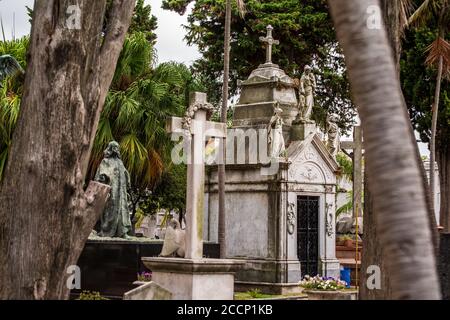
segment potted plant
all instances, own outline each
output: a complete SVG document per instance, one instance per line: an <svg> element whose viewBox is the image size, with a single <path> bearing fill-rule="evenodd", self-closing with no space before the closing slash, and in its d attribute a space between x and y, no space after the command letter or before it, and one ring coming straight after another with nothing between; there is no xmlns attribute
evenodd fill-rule
<svg viewBox="0 0 450 320"><path fill-rule="evenodd" d="M339 240L344 246L348 247L352 247L353 245L353 240L352 236L346 234L339 237Z"/></svg>
<svg viewBox="0 0 450 320"><path fill-rule="evenodd" d="M152 272L144 271L145 272L138 273L137 276L137 281L133 282L134 285L140 286L148 282L152 281Z"/></svg>
<svg viewBox="0 0 450 320"><path fill-rule="evenodd" d="M318 275L313 277L306 275L302 281L298 284L306 290L302 291L307 294L309 300L355 300L356 298L355 292L348 291L344 291L347 284L343 281L336 279L332 277L321 277Z"/></svg>

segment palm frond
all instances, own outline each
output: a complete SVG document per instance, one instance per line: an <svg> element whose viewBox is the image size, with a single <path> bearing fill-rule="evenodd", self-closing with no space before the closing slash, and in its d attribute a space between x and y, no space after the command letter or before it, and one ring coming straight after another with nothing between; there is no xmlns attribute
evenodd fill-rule
<svg viewBox="0 0 450 320"><path fill-rule="evenodd" d="M410 17L408 20L408 25L413 26L423 26L427 24L433 17L434 13L438 11L439 7L438 0L424 0L422 4L415 11Z"/></svg>
<svg viewBox="0 0 450 320"><path fill-rule="evenodd" d="M346 203L337 209L335 214L337 219L341 214L346 213L350 213L353 208L353 201Z"/></svg>
<svg viewBox="0 0 450 320"><path fill-rule="evenodd" d="M129 172L134 172L136 176L142 176L146 163L148 160L147 154L147 150L139 139L136 133L130 133L125 135L120 142L121 152L123 161Z"/></svg>
<svg viewBox="0 0 450 320"><path fill-rule="evenodd" d="M413 1L411 0L400 0L399 5L399 21L401 33L403 34L404 30L408 27L409 23L409 18L412 14L414 11Z"/></svg>
<svg viewBox="0 0 450 320"><path fill-rule="evenodd" d="M349 180L352 180L353 172L353 163L351 159L346 155L341 152L337 154L336 159L336 160L341 168L341 174Z"/></svg>
<svg viewBox="0 0 450 320"><path fill-rule="evenodd" d="M434 66L438 64L441 58L443 59L443 73L445 74L449 73L450 69L450 43L444 39L439 37L428 47L427 47L426 51L428 55L425 62L427 66Z"/></svg>
<svg viewBox="0 0 450 320"><path fill-rule="evenodd" d="M3 174L5 169L8 156L9 151L9 147L6 147L0 154L0 181L2 180Z"/></svg>

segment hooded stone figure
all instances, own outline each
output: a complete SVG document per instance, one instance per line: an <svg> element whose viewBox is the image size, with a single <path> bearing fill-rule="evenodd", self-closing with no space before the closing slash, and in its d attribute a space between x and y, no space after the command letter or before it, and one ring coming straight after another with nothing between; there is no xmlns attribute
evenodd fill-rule
<svg viewBox="0 0 450 320"><path fill-rule="evenodd" d="M119 144L112 140L104 152L104 157L96 173L95 180L102 183L110 185L111 187L110 195L101 218L99 237L114 237L127 238L128 234L131 229L131 223L128 205L127 191L130 187L130 177L128 172L124 166L120 156Z"/></svg>

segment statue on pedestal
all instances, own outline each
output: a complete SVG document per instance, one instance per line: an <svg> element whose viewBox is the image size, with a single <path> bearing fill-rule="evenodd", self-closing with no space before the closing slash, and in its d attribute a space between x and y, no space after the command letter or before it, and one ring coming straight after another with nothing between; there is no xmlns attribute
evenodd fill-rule
<svg viewBox="0 0 450 320"><path fill-rule="evenodd" d="M276 158L280 157L285 150L285 144L283 134L283 120L281 116L283 110L277 105L274 110L274 114L271 119L268 128L268 140L270 155L271 157Z"/></svg>
<svg viewBox="0 0 450 320"><path fill-rule="evenodd" d="M340 141L339 132L339 128L336 122L338 121L337 116L334 114L330 114L332 115L327 115L327 119L326 120L327 124L328 146L329 151L332 155L333 157L337 157L336 156L339 151L339 139Z"/></svg>
<svg viewBox="0 0 450 320"><path fill-rule="evenodd" d="M185 230L182 230L179 222L175 219L171 219L165 235L163 246L162 250L160 254L161 257L172 257L172 256L184 258L185 256L185 236L186 238Z"/></svg>
<svg viewBox="0 0 450 320"><path fill-rule="evenodd" d="M108 144L108 146L104 152L104 157L96 173L95 180L102 183L110 185L111 187L110 195L101 218L100 231L98 235L102 237L111 237L128 238L128 234L131 229L131 223L128 202L128 196L127 191L130 187L130 176L123 163L120 157L120 148L117 142L113 141Z"/></svg>
<svg viewBox="0 0 450 320"><path fill-rule="evenodd" d="M316 87L316 80L314 74L312 73L312 69L309 65L305 65L304 72L302 75L300 80L299 91L299 96L300 100L299 107L299 116L296 122L315 123L311 119L312 110L314 105L314 94Z"/></svg>

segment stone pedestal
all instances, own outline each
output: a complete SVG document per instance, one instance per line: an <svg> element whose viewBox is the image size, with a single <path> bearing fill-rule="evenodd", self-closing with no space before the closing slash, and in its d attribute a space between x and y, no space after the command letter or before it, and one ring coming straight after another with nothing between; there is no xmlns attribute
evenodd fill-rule
<svg viewBox="0 0 450 320"><path fill-rule="evenodd" d="M141 258L145 266L152 271L152 280L160 286L172 293L172 300L233 300L234 296L234 272L242 267L243 263L238 261L221 259L201 259L197 260L177 258L148 258Z"/></svg>
<svg viewBox="0 0 450 320"><path fill-rule="evenodd" d="M338 259L323 259L321 262L321 271L324 276L336 278L340 278L340 263Z"/></svg>
<svg viewBox="0 0 450 320"><path fill-rule="evenodd" d="M311 134L316 132L316 124L314 123L297 123L292 125L291 130L291 140L294 141L298 141L305 140L307 136Z"/></svg>

